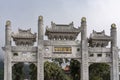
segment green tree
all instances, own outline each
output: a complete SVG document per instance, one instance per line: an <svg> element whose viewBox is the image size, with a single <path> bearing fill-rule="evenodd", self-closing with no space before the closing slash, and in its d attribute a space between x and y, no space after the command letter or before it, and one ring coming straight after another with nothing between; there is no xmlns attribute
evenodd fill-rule
<svg viewBox="0 0 120 80"><path fill-rule="evenodd" d="M33 64L30 64L29 69L30 67L30 79L33 80L37 80L37 66L36 68L35 64L31 63Z"/></svg>
<svg viewBox="0 0 120 80"><path fill-rule="evenodd" d="M110 70L109 65L108 65L104 63L98 63L100 64L96 63L94 64L92 64L89 68L89 76L90 80L110 80ZM80 80L80 65L79 61L72 59L71 58L70 65L71 75L73 78L73 80Z"/></svg>
<svg viewBox="0 0 120 80"><path fill-rule="evenodd" d="M48 61L44 63L44 80L68 80L69 79L60 66L57 66L59 65L53 62L48 62Z"/></svg>
<svg viewBox="0 0 120 80"><path fill-rule="evenodd" d="M24 64L22 63L16 63L18 64L14 64L14 66L12 67L12 71L13 75L12 73L12 79L15 80L23 80L24 78L23 68Z"/></svg>
<svg viewBox="0 0 120 80"><path fill-rule="evenodd" d="M99 63L95 63L91 65L90 64L89 70L89 74L90 80L110 80L110 70L109 65L108 65L104 63L101 63L97 64Z"/></svg>
<svg viewBox="0 0 120 80"><path fill-rule="evenodd" d="M66 59L60 58L55 58L53 59L52 60L52 61L60 66L61 66L61 64L65 62L65 63L69 62L69 59L65 58Z"/></svg>
<svg viewBox="0 0 120 80"><path fill-rule="evenodd" d="M76 60L72 59L71 59L70 63L70 67L71 75L73 79L74 80L80 80L80 62Z"/></svg>

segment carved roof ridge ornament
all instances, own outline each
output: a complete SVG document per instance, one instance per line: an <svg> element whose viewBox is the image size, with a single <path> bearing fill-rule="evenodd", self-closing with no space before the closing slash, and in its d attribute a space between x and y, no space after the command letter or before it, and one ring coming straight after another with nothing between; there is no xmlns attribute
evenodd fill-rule
<svg viewBox="0 0 120 80"><path fill-rule="evenodd" d="M17 30L20 32L31 32L31 28L26 30L20 29Z"/></svg>
<svg viewBox="0 0 120 80"><path fill-rule="evenodd" d="M107 35L106 35L104 30L100 32L94 31L93 29L93 33L90 34L90 38L93 39L102 39L107 40L111 40L111 37Z"/></svg>
<svg viewBox="0 0 120 80"><path fill-rule="evenodd" d="M66 27L70 27L71 24L73 27L73 22L72 22L68 24L57 24L52 21L51 22L51 28L58 27L62 27L62 26Z"/></svg>
<svg viewBox="0 0 120 80"><path fill-rule="evenodd" d="M104 29L103 31L96 32L98 31L93 30L93 33L100 34L105 34L105 33Z"/></svg>
<svg viewBox="0 0 120 80"><path fill-rule="evenodd" d="M19 28L17 33L12 33L13 38L14 37L16 37L14 36L19 37L19 35L23 36L27 35L26 34L31 36L35 36L36 34L35 32L34 35L31 31L31 28L26 30L20 29ZM23 35L23 34L24 34L25 35Z"/></svg>
<svg viewBox="0 0 120 80"><path fill-rule="evenodd" d="M51 27L50 28L47 26L46 30L52 32L72 32L70 31L75 32L79 32L78 28L75 28L73 22L72 22L69 24L56 24L52 22L51 23Z"/></svg>

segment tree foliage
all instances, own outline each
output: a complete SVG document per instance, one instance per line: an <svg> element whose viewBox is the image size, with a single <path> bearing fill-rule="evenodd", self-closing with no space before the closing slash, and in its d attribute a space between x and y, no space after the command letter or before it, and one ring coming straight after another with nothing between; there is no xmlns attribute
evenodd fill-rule
<svg viewBox="0 0 120 80"><path fill-rule="evenodd" d="M32 65L31 63L29 67L30 69L30 80L37 80L37 66L34 66L36 65L32 63Z"/></svg>
<svg viewBox="0 0 120 80"><path fill-rule="evenodd" d="M96 64L92 64L89 68L89 79L92 80L110 80L110 70L109 65L108 65L104 63L94 63ZM80 65L79 61L72 59L71 58L70 65L71 75L73 78L73 80L80 80Z"/></svg>
<svg viewBox="0 0 120 80"><path fill-rule="evenodd" d="M71 75L73 79L74 80L80 80L80 62L74 59L71 59L70 63L70 67Z"/></svg>
<svg viewBox="0 0 120 80"><path fill-rule="evenodd" d="M108 65L104 63L101 63L97 64L99 63L96 63L92 64L89 68L89 74L90 80L110 80L110 70L109 65Z"/></svg>
<svg viewBox="0 0 120 80"><path fill-rule="evenodd" d="M63 65L61 64L65 62L66 63L70 61L66 58L65 59L61 58L55 58L53 59L52 60L52 61L60 66Z"/></svg>
<svg viewBox="0 0 120 80"><path fill-rule="evenodd" d="M12 73L12 79L15 80L23 80L24 78L23 68L24 64L22 63L16 63L18 64L14 64L14 66L12 67L12 71L13 75Z"/></svg>
<svg viewBox="0 0 120 80"><path fill-rule="evenodd" d="M63 71L62 68L55 63L53 62L48 62L48 61L44 63L44 80L68 80L68 78Z"/></svg>
<svg viewBox="0 0 120 80"><path fill-rule="evenodd" d="M60 59L55 59L58 61L53 60L55 61L51 62L46 61L44 64L44 80L80 80L80 62L74 59L71 59L70 62L70 71L71 77L66 75L63 70L61 66L59 65L63 63L62 62ZM89 79L92 80L110 80L110 70L109 65L108 65L104 63L98 63L100 64L95 63L95 64L90 65L89 70ZM15 64L13 67L13 76L12 74L13 80L22 80L24 79L23 64L24 63L17 63L19 64ZM37 80L37 68L34 64L30 64L29 69L30 67L30 76L31 74L30 79L33 80ZM56 63L59 62L60 62L60 64Z"/></svg>

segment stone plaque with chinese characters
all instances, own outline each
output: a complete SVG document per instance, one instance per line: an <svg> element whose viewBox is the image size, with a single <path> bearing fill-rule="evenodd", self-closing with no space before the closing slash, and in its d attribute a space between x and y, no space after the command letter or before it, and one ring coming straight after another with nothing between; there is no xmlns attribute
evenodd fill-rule
<svg viewBox="0 0 120 80"><path fill-rule="evenodd" d="M72 48L70 47L54 47L53 50L54 53L66 53L71 54L72 52Z"/></svg>

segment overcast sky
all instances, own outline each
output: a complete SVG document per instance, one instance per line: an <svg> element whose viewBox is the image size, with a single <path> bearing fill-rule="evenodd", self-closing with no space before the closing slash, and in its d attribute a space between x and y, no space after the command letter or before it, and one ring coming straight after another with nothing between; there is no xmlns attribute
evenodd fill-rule
<svg viewBox="0 0 120 80"><path fill-rule="evenodd" d="M89 33L91 33L93 29L97 31L100 31L105 30L108 35L110 34L110 27L112 23L115 23L117 25L118 37L118 46L120 47L120 8L120 0L0 0L0 33L1 31L0 38L0 47L4 46L4 42L5 38L4 34L5 32L5 26L6 20L11 20L12 24L12 30L16 32L18 28L24 29L28 29L31 28L32 30L32 32L37 32L37 24L38 16L42 15L44 18L44 25L46 28L46 25L50 26L51 22L52 21L59 24L63 23L64 24L68 24L73 21L75 26L76 27L80 26L81 19L83 16L87 18L88 33L88 37L89 37ZM0 54L3 54L2 50L0 48Z"/></svg>

